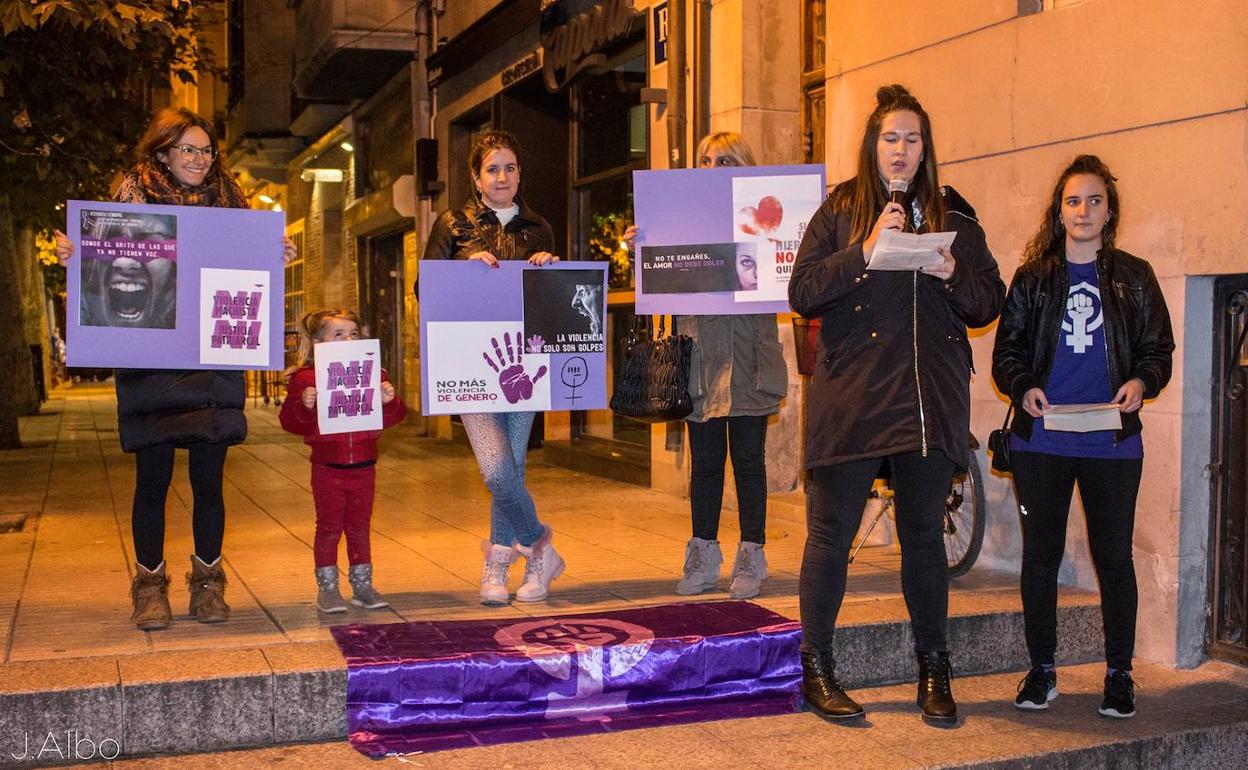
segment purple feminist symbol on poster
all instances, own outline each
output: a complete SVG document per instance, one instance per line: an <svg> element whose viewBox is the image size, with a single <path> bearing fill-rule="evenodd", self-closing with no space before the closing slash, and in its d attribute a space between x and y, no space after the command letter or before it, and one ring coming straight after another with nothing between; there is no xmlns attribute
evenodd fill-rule
<svg viewBox="0 0 1248 770"><path fill-rule="evenodd" d="M498 630L494 638L500 645L516 649L524 653L545 673L553 679L545 695L547 720L573 715L580 719L595 719L606 712L628 710L628 691L603 692L609 678L618 678L637 666L648 654L655 637L651 629L614 618L597 618L562 620L551 619L515 623ZM574 667L576 690L571 695L557 691L558 682L571 680ZM534 698L539 700L541 683L534 682Z"/></svg>
<svg viewBox="0 0 1248 770"><path fill-rule="evenodd" d="M523 352L522 333L517 332L514 347L510 333L504 333L504 342L506 349L506 358L496 338L492 337L490 341L497 359L497 365L487 350L482 353L483 358L493 371L499 374L499 384L504 396L508 402L514 404L532 397L534 385L547 373L547 367L543 364L532 377L526 372L522 363Z"/></svg>
<svg viewBox="0 0 1248 770"><path fill-rule="evenodd" d="M261 291L239 291L232 294L224 290L215 291L212 313L214 321L214 329L211 340L211 348L229 347L235 349L247 348L254 349L258 347L263 323L258 319L262 295Z"/></svg>
<svg viewBox="0 0 1248 770"><path fill-rule="evenodd" d="M331 362L328 367L328 387L331 391L328 407L328 418L335 418L341 416L352 417L371 414L373 410L373 388L365 387L370 381L374 362L370 360L344 362Z"/></svg>

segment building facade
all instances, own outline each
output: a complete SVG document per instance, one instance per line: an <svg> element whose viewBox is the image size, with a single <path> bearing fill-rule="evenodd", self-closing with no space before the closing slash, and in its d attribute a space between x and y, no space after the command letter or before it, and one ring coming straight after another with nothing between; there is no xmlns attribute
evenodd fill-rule
<svg viewBox="0 0 1248 770"><path fill-rule="evenodd" d="M830 184L853 174L855 150L878 85L900 81L919 97L933 118L942 181L955 187L976 207L1007 282L1059 172L1077 153L1096 152L1118 173L1125 206L1120 246L1151 261L1162 283L1178 338L1173 382L1145 411L1146 470L1136 527L1136 563L1140 588L1140 656L1190 666L1207 653L1246 659L1245 426L1242 380L1248 354L1231 349L1245 314L1234 291L1248 284L1242 246L1248 197L1247 47L1236 31L1248 24L1248 9L1230 0L1189 5L1153 0L976 0L895 8L849 0L436 0L426 3L270 2L264 5L290 23L293 92L273 91L300 146L270 176L304 256L288 276L290 308L357 304L380 337L409 404L419 404L418 304L411 290L432 216L467 199L471 186L466 151L477 133L495 127L516 133L524 149L522 194L552 223L561 257L612 261L608 332L616 342L632 322L631 278L619 236L632 217L631 171L693 165L689 156L702 134L718 130L740 131L764 164L825 163ZM679 493L687 489L688 459L679 425L634 424L605 411L545 414L539 431L550 461ZM793 367L791 317L778 317L790 364L790 396L768 432L769 481L773 492L800 497L800 380ZM1021 548L1012 489L1006 477L988 476L989 526L980 564L1017 570ZM1007 405L988 377L993 327L973 336L972 432L982 440L1000 421ZM1078 502L1074 502L1063 582L1095 588ZM424 426L432 435L457 436L453 419L429 418Z"/></svg>

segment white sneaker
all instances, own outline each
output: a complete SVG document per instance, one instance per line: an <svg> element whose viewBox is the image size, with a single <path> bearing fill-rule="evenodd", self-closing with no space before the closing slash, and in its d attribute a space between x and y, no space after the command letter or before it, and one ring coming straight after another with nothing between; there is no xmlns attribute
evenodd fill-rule
<svg viewBox="0 0 1248 770"><path fill-rule="evenodd" d="M496 544L492 544L487 541L482 543L485 556L480 588L481 604L496 606L509 604L509 594L507 586L508 569L518 556L513 548Z"/></svg>
<svg viewBox="0 0 1248 770"><path fill-rule="evenodd" d="M719 542L693 537L688 541L684 565L684 576L676 585L675 592L679 595L695 595L707 590L715 589L718 581L722 558Z"/></svg>
<svg viewBox="0 0 1248 770"><path fill-rule="evenodd" d="M734 599L747 599L758 595L763 581L768 577L767 566L762 544L742 541L739 546L735 559L730 588L730 597Z"/></svg>
<svg viewBox="0 0 1248 770"><path fill-rule="evenodd" d="M549 592L550 583L561 575L565 566L564 559L554 550L552 542L552 532L549 527L545 527L543 536L531 546L516 545L514 549L526 558L526 567L522 584L515 595L518 601L532 602L544 600Z"/></svg>

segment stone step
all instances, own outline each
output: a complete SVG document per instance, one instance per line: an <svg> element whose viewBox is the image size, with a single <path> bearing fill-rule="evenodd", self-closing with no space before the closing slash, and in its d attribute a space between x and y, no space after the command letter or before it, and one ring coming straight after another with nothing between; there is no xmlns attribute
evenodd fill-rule
<svg viewBox="0 0 1248 770"><path fill-rule="evenodd" d="M22 755L25 739L41 741L52 731L64 743L66 730L97 743L113 740L124 756L213 751L305 741L327 740L346 737L346 667L335 644L319 642L234 650L173 651L126 656L11 663L0 680L0 766L22 764L13 755ZM875 620L844 625L837 634L838 672L848 687L860 688L913 680L917 677L908 622L900 620ZM951 615L949 626L951 654L956 675L1023 670L1027 664L1019 609ZM1059 607L1059 660L1072 663L1099 660L1102 654L1099 610L1095 604L1079 603Z"/></svg>
<svg viewBox="0 0 1248 770"><path fill-rule="evenodd" d="M1098 716L1103 665L1091 664L1059 667L1060 696L1045 712L1021 712L1011 706L1019 673L1002 673L959 678L953 683L961 714L957 729L931 727L920 721L911 684L855 690L853 694L868 710L865 720L831 725L807 712L471 748L397 758L402 764L451 770L489 767L630 769L655 767L811 770L833 768L1024 770L1058 768L1065 770L1243 768L1248 754L1248 670L1218 663L1209 663L1187 672L1148 664L1136 664L1137 717L1124 721ZM291 767L376 768L377 762L355 751L345 740L196 755L197 767ZM187 756L115 761L115 770L162 770L185 767Z"/></svg>

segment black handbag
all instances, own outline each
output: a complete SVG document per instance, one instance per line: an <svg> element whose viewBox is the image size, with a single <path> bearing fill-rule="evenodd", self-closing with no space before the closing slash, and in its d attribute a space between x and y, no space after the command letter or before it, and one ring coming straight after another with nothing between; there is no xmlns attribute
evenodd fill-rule
<svg viewBox="0 0 1248 770"><path fill-rule="evenodd" d="M991 465L992 469L1001 473L1011 473L1010 442L1010 419L1013 409L1012 401L1006 413L1005 419L1001 428L990 433L988 441L988 447L991 454Z"/></svg>
<svg viewBox="0 0 1248 770"><path fill-rule="evenodd" d="M674 317L671 336L664 336L664 322L661 316L657 335L651 335L648 316L639 316L623 343L621 359L615 371L613 392L609 407L617 414L645 422L663 422L682 419L692 412L693 407L689 389L689 378L692 349L692 338L677 334Z"/></svg>

